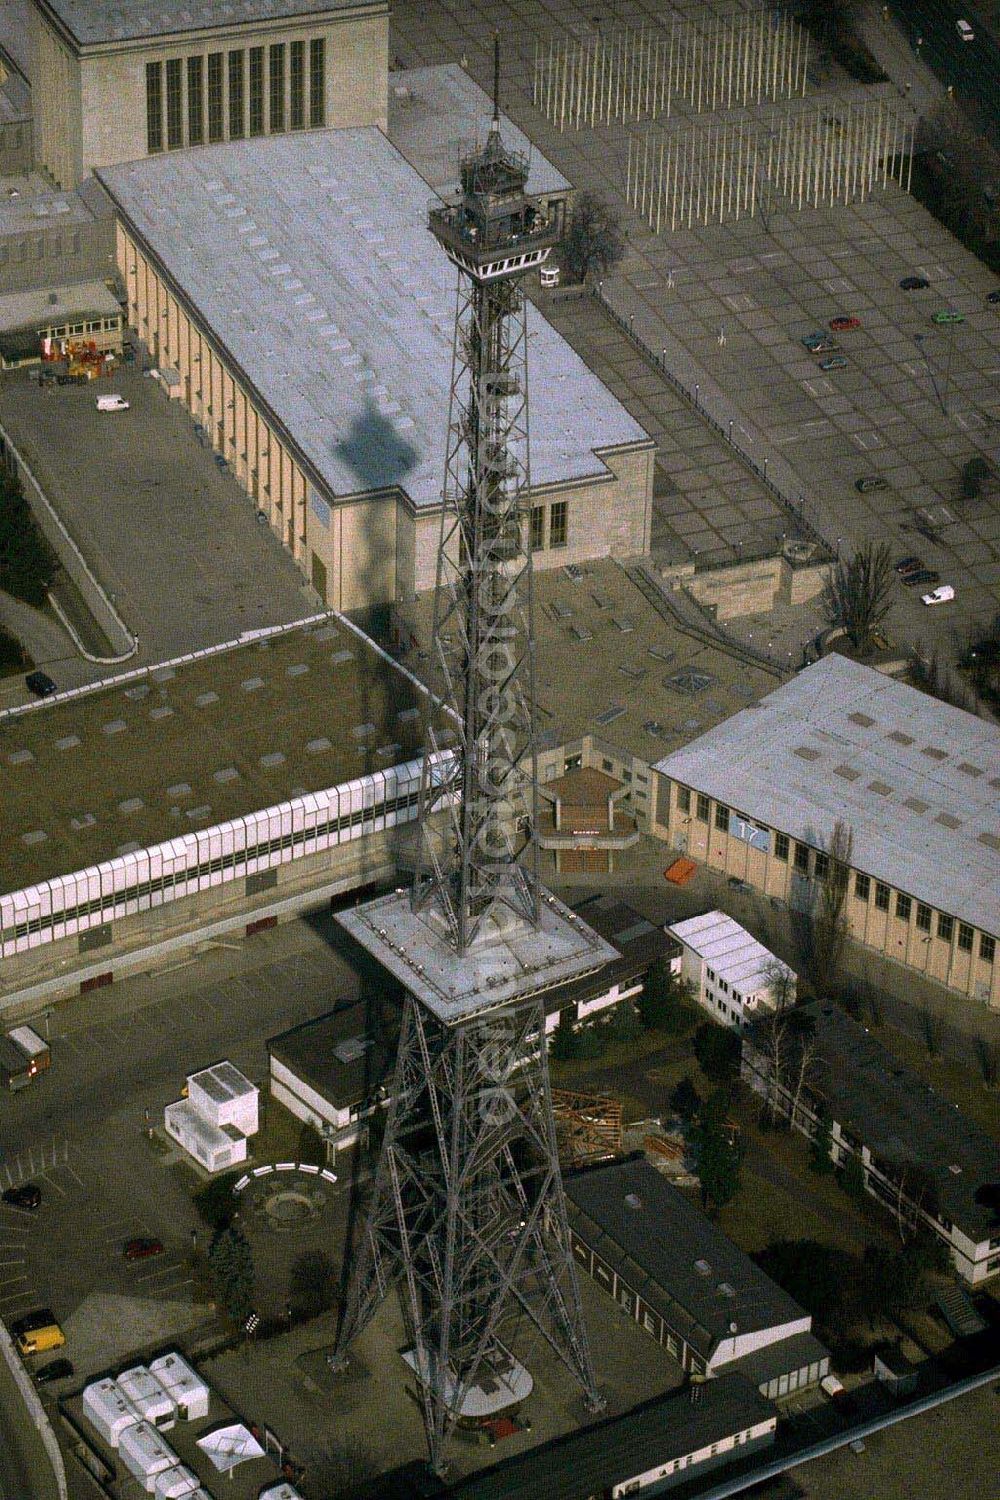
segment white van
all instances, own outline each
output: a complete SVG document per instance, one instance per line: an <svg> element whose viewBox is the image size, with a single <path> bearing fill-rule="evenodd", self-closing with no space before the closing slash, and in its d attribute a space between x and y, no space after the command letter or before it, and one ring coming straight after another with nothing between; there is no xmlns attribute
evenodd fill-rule
<svg viewBox="0 0 1000 1500"><path fill-rule="evenodd" d="M972 42L974 39L974 32L972 27L968 21L964 19L958 19L956 22L956 29L960 39L964 42Z"/></svg>
<svg viewBox="0 0 1000 1500"><path fill-rule="evenodd" d="M129 409L129 403L118 392L99 396L96 401L96 407L99 412L107 412L124 411Z"/></svg>

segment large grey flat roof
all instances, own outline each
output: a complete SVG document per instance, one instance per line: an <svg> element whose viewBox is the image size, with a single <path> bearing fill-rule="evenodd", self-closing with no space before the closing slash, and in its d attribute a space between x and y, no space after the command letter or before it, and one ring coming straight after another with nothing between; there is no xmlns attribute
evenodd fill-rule
<svg viewBox="0 0 1000 1500"><path fill-rule="evenodd" d="M455 63L393 71L389 76L388 122L390 139L429 185L444 192L458 186L460 158L484 144L492 115L492 101L465 69ZM501 133L507 148L530 159L527 192L544 195L567 191L571 185L552 163L533 147L528 137L501 112Z"/></svg>
<svg viewBox="0 0 1000 1500"><path fill-rule="evenodd" d="M838 819L853 829L852 865L923 902L994 934L1000 933L1000 727L838 655L831 655L800 672L796 678L657 763L657 771L816 847L826 847Z"/></svg>
<svg viewBox="0 0 1000 1500"><path fill-rule="evenodd" d="M384 9L385 5L357 0L179 0L98 0L44 0L47 5L81 46L231 26L246 26L255 22L337 12L347 9Z"/></svg>
<svg viewBox="0 0 1000 1500"><path fill-rule="evenodd" d="M803 1319L807 1314L695 1205L642 1158L632 1157L565 1176L570 1222L584 1240L633 1284L638 1272L648 1280L634 1288L678 1327L678 1319L663 1305L665 1298L690 1320L685 1335L696 1350L710 1359L721 1340L730 1337L730 1325L734 1320L742 1333L761 1332Z"/></svg>
<svg viewBox="0 0 1000 1500"><path fill-rule="evenodd" d="M0 719L0 846L3 850L2 891L8 892L112 858L126 846L145 847L406 762L420 753L422 695L413 682L345 621L333 617L178 664L125 675L121 683L52 699Z"/></svg>
<svg viewBox="0 0 1000 1500"><path fill-rule="evenodd" d="M770 690L781 676L733 655L706 633L694 635L665 608L661 614L616 560L608 557L570 568L536 569L534 576L536 651L536 688L543 745L563 745L588 734L652 763L669 745L684 744ZM433 614L432 590L412 602L404 601L397 607L418 645L405 659L417 675L428 671L420 652L429 649Z"/></svg>
<svg viewBox="0 0 1000 1500"><path fill-rule="evenodd" d="M447 424L456 274L427 229L429 189L377 128L357 128L232 143L102 169L98 174L124 215L262 397L335 498L399 486L419 508L439 504ZM529 306L533 484L608 475L595 450L650 441L644 431L537 311Z"/></svg>

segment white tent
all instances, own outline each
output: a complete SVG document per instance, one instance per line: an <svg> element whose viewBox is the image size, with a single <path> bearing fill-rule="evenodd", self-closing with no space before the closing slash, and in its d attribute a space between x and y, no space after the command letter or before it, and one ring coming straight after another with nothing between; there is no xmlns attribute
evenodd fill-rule
<svg viewBox="0 0 1000 1500"><path fill-rule="evenodd" d="M139 1423L141 1419L139 1411L121 1390L113 1379L106 1377L85 1387L82 1399L83 1414L106 1442L114 1449L118 1448L121 1434L127 1428Z"/></svg>
<svg viewBox="0 0 1000 1500"><path fill-rule="evenodd" d="M183 1465L164 1470L156 1475L154 1493L157 1500L187 1500L195 1494L200 1486L198 1476L189 1468Z"/></svg>
<svg viewBox="0 0 1000 1500"><path fill-rule="evenodd" d="M151 1361L149 1369L177 1406L181 1419L194 1420L207 1417L209 1409L209 1387L179 1353L172 1352Z"/></svg>
<svg viewBox="0 0 1000 1500"><path fill-rule="evenodd" d="M157 1475L179 1465L179 1459L163 1438L152 1425L143 1422L122 1431L119 1447L119 1451L126 1466L150 1494L154 1493Z"/></svg>
<svg viewBox="0 0 1000 1500"><path fill-rule="evenodd" d="M175 1401L152 1372L144 1366L140 1365L128 1369L118 1374L116 1382L119 1388L138 1410L142 1419L162 1430L168 1429L175 1424L177 1413Z"/></svg>
<svg viewBox="0 0 1000 1500"><path fill-rule="evenodd" d="M242 1462L264 1456L264 1450L244 1425L237 1423L216 1430L197 1440L197 1444L207 1455L216 1469L225 1474Z"/></svg>

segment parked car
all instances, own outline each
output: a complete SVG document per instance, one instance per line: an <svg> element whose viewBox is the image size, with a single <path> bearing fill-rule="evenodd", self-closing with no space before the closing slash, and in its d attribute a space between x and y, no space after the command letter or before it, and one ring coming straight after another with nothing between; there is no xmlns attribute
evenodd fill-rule
<svg viewBox="0 0 1000 1500"><path fill-rule="evenodd" d="M825 332L815 332L802 339L802 343L813 353L823 353L837 351L841 346Z"/></svg>
<svg viewBox="0 0 1000 1500"><path fill-rule="evenodd" d="M35 1373L36 1383L45 1384L74 1376L75 1370L74 1366L70 1360L60 1357L39 1368Z"/></svg>
<svg viewBox="0 0 1000 1500"><path fill-rule="evenodd" d="M888 482L883 475L871 475L869 476L861 476L855 482L855 487L859 492L864 493L881 490L887 488Z"/></svg>
<svg viewBox="0 0 1000 1500"><path fill-rule="evenodd" d="M932 322L939 325L961 324L965 321L964 315L952 310L936 312L932 317Z"/></svg>
<svg viewBox="0 0 1000 1500"><path fill-rule="evenodd" d="M940 583L940 575L936 570L922 569L900 575L900 580L905 586L910 587L919 585L933 587Z"/></svg>
<svg viewBox="0 0 1000 1500"><path fill-rule="evenodd" d="M37 697L46 698L56 693L57 689L56 684L50 676L41 670L34 670L25 676L25 686Z"/></svg>
<svg viewBox="0 0 1000 1500"><path fill-rule="evenodd" d="M830 327L834 332L849 331L855 330L862 327L862 323L861 319L855 316L838 316L830 320Z"/></svg>
<svg viewBox="0 0 1000 1500"><path fill-rule="evenodd" d="M955 600L955 590L953 586L944 584L923 595L922 602L925 606L934 606Z"/></svg>
<svg viewBox="0 0 1000 1500"><path fill-rule="evenodd" d="M163 1253L164 1247L160 1240L148 1237L136 1237L126 1242L123 1249L123 1256L128 1261L144 1259Z"/></svg>
<svg viewBox="0 0 1000 1500"><path fill-rule="evenodd" d="M849 365L847 359L842 356L837 355L821 360L819 368L825 372L846 368Z"/></svg>
<svg viewBox="0 0 1000 1500"><path fill-rule="evenodd" d="M917 276L908 276L901 279L899 283L900 288L908 291L926 289L930 286L929 281L925 278Z"/></svg>
<svg viewBox="0 0 1000 1500"><path fill-rule="evenodd" d="M2 1203L27 1211L36 1211L41 1201L41 1191L37 1184L31 1183L25 1183L5 1190L2 1195Z"/></svg>
<svg viewBox="0 0 1000 1500"><path fill-rule="evenodd" d="M923 560L914 555L910 555L899 560L895 565L895 571L901 575L924 569L924 565Z"/></svg>
<svg viewBox="0 0 1000 1500"><path fill-rule="evenodd" d="M974 31L967 19L956 19L956 30L960 39L964 42L971 43L974 39Z"/></svg>
<svg viewBox="0 0 1000 1500"><path fill-rule="evenodd" d="M39 1308L32 1312L21 1316L10 1324L10 1331L15 1337L19 1337L38 1328L45 1327L55 1322L54 1313L48 1308Z"/></svg>
<svg viewBox="0 0 1000 1500"><path fill-rule="evenodd" d="M98 412L112 412L125 411L129 409L130 403L117 393L111 393L97 397L96 405Z"/></svg>

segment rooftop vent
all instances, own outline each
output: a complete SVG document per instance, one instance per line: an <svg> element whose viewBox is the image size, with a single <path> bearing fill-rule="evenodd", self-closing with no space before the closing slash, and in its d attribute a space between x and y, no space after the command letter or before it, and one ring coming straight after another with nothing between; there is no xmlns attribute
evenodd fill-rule
<svg viewBox="0 0 1000 1500"><path fill-rule="evenodd" d="M723 1281L718 1284L716 1289L719 1295L728 1298L735 1298L736 1294L736 1290L729 1282Z"/></svg>
<svg viewBox="0 0 1000 1500"><path fill-rule="evenodd" d="M958 766L958 770L971 777L978 778L984 774L982 768L966 762L961 762Z"/></svg>
<svg viewBox="0 0 1000 1500"><path fill-rule="evenodd" d="M835 774L849 782L853 782L859 779L861 773L856 769L846 765L842 765L835 768Z"/></svg>
<svg viewBox="0 0 1000 1500"><path fill-rule="evenodd" d="M948 813L942 812L936 816L935 821L939 824L950 829L956 829L962 826L961 820Z"/></svg>
<svg viewBox="0 0 1000 1500"><path fill-rule="evenodd" d="M937 747L931 746L927 746L921 752L924 756L939 761L943 761L947 759L947 752Z"/></svg>
<svg viewBox="0 0 1000 1500"><path fill-rule="evenodd" d="M849 721L862 727L870 727L874 725L876 721L866 714L859 712L854 712L848 715Z"/></svg>
<svg viewBox="0 0 1000 1500"><path fill-rule="evenodd" d="M694 1263L694 1268L700 1276L708 1277L711 1273L711 1266L705 1259L697 1259Z"/></svg>
<svg viewBox="0 0 1000 1500"><path fill-rule="evenodd" d="M804 746L800 746L795 749L794 754L798 757L809 762L813 762L821 758L820 752L811 747Z"/></svg>
<svg viewBox="0 0 1000 1500"><path fill-rule="evenodd" d="M874 780L868 784L868 790L878 795L883 796L891 795L893 789L891 786L879 780Z"/></svg>
<svg viewBox="0 0 1000 1500"><path fill-rule="evenodd" d="M888 738L898 744L908 746L914 743L914 737L897 730L890 733Z"/></svg>
<svg viewBox="0 0 1000 1500"><path fill-rule="evenodd" d="M638 1194L630 1192L625 1195L624 1200L626 1206L633 1210L639 1210L642 1206L642 1201Z"/></svg>

